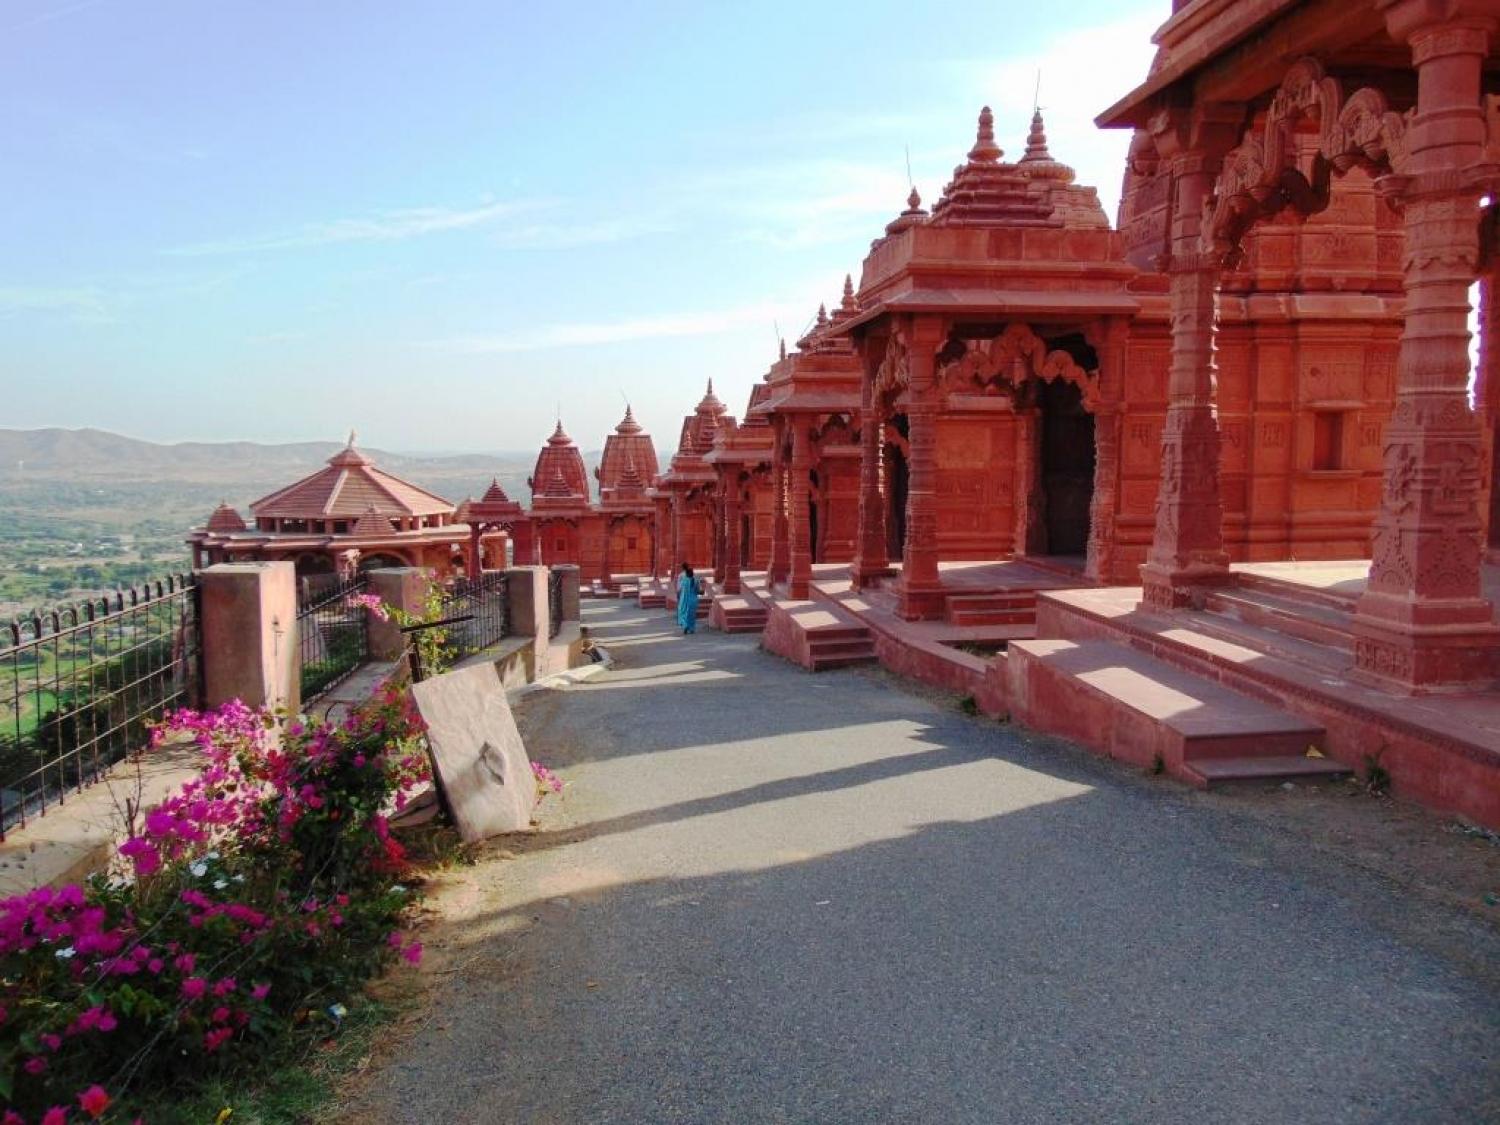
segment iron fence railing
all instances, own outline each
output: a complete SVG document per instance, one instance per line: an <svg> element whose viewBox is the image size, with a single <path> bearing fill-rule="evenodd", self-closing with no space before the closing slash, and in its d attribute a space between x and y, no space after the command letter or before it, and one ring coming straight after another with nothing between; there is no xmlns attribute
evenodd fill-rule
<svg viewBox="0 0 1500 1125"><path fill-rule="evenodd" d="M297 620L300 657L300 694L304 704L313 701L339 683L369 659L368 630L368 610L352 597L367 592L367 576L359 575L306 593L299 599Z"/></svg>
<svg viewBox="0 0 1500 1125"><path fill-rule="evenodd" d="M509 624L506 574L500 572L483 573L477 580L459 576L442 590L439 620L464 616L469 619L444 626L444 647L450 661L456 661L495 645L508 634Z"/></svg>
<svg viewBox="0 0 1500 1125"><path fill-rule="evenodd" d="M549 627L548 635L549 639L557 636L561 628L563 617L562 595L563 577L562 572L553 568L549 573L548 587Z"/></svg>
<svg viewBox="0 0 1500 1125"><path fill-rule="evenodd" d="M201 636L197 586L193 575L178 575L60 609L36 613L0 626L0 836L95 780L104 768L147 744L149 723L174 708L197 705L201 682Z"/></svg>

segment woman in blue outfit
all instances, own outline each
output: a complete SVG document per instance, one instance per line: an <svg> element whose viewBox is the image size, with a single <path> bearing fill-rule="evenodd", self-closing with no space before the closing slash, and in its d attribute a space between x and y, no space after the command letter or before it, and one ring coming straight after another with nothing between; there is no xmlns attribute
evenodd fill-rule
<svg viewBox="0 0 1500 1125"><path fill-rule="evenodd" d="M684 561L677 585L677 620L685 636L696 632L698 598L697 584L692 567Z"/></svg>

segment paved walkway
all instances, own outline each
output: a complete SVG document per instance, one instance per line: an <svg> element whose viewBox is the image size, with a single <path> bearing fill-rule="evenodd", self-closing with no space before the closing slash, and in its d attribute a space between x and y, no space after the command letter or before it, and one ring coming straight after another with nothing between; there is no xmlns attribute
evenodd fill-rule
<svg viewBox="0 0 1500 1125"><path fill-rule="evenodd" d="M520 715L534 759L559 767L569 786L514 857L463 871L435 935L438 981L425 1022L361 1085L347 1119L386 1122L984 1122L1462 1122L1500 1119L1500 989L1473 965L1500 964L1495 930L1453 913L1432 922L1383 881L1285 846L1217 802L929 701L870 670L808 675L756 649L754 638L675 634L663 612L586 602L585 620L619 660L616 669L587 683L530 697ZM1422 933L1454 932L1475 959L1453 962Z"/></svg>

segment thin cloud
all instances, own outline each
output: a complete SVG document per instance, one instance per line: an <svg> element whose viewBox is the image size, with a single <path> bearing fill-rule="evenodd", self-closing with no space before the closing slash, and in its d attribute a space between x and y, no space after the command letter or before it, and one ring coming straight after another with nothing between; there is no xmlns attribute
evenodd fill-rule
<svg viewBox="0 0 1500 1125"><path fill-rule="evenodd" d="M64 315L79 320L103 321L113 319L114 312L111 300L103 290L90 286L58 287L32 286L0 287L0 316L9 316L21 313L47 313Z"/></svg>
<svg viewBox="0 0 1500 1125"><path fill-rule="evenodd" d="M816 300L776 301L765 300L704 311L606 321L561 322L513 332L468 334L427 342L425 346L459 354L498 354L622 343L653 339L714 335L753 325L791 324L801 323Z"/></svg>
<svg viewBox="0 0 1500 1125"><path fill-rule="evenodd" d="M59 20L101 6L107 0L77 0L77 2L65 5L59 8L41 12L27 19L11 25L4 30L11 32L16 32Z"/></svg>
<svg viewBox="0 0 1500 1125"><path fill-rule="evenodd" d="M293 230L269 234L202 242L169 249L163 252L171 256L192 257L257 253L351 243L400 241L435 234L478 227L534 209L542 205L534 202L499 202L466 209L427 207L381 211L369 216L306 224Z"/></svg>

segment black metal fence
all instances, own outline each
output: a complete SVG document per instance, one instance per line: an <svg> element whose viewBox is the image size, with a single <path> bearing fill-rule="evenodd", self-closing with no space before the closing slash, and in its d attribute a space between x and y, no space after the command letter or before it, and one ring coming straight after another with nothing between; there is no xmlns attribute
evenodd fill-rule
<svg viewBox="0 0 1500 1125"><path fill-rule="evenodd" d="M439 620L468 615L469 619L445 626L444 649L451 663L495 645L507 635L509 630L507 576L501 572L489 572L474 581L465 577L455 578L443 591Z"/></svg>
<svg viewBox="0 0 1500 1125"><path fill-rule="evenodd" d="M0 835L95 780L104 768L147 744L149 724L171 709L198 705L201 684L198 588L192 575L181 575L0 625Z"/></svg>
<svg viewBox="0 0 1500 1125"><path fill-rule="evenodd" d="M548 634L549 639L557 636L561 628L563 618L562 595L563 577L562 572L556 569L550 569L548 580L549 629Z"/></svg>
<svg viewBox="0 0 1500 1125"><path fill-rule="evenodd" d="M303 595L299 600L297 623L300 655L300 690L303 703L314 700L347 677L369 658L368 633L368 608L353 598L367 592L367 577L360 575Z"/></svg>

